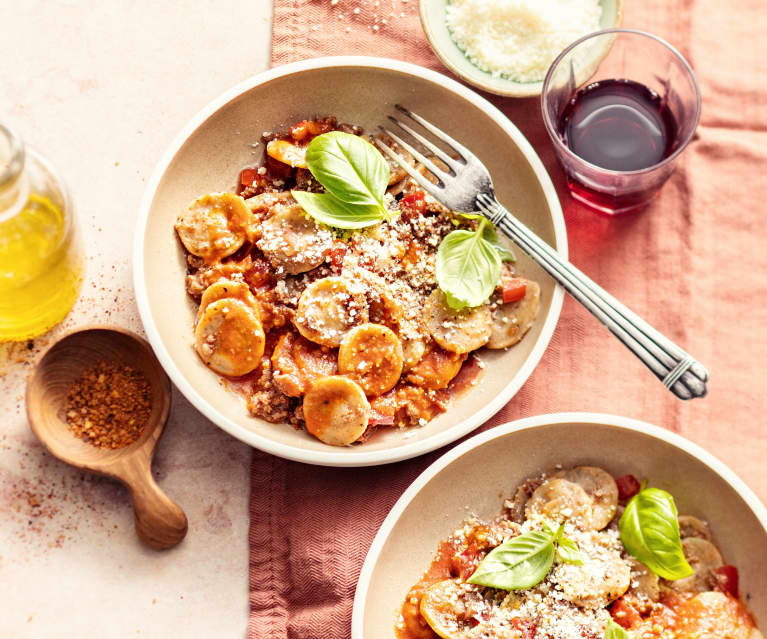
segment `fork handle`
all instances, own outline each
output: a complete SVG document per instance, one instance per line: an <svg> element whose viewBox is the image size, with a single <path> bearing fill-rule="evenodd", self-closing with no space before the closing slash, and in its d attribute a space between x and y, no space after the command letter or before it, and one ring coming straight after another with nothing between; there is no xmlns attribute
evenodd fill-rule
<svg viewBox="0 0 767 639"><path fill-rule="evenodd" d="M564 259L550 246L518 220L493 198L483 193L477 197L477 208L547 272L616 336L681 400L705 396L709 375L706 369L683 350L608 293L568 261Z"/></svg>

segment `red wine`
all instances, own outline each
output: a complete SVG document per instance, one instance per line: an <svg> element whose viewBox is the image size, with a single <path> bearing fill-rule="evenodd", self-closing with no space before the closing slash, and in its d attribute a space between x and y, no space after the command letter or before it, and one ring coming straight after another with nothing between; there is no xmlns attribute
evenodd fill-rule
<svg viewBox="0 0 767 639"><path fill-rule="evenodd" d="M671 111L658 94L642 84L628 80L605 80L593 83L581 89L570 99L561 116L558 129L562 140L576 155L590 163L603 168L618 171L633 171L651 167L670 155L676 147L678 127Z"/></svg>

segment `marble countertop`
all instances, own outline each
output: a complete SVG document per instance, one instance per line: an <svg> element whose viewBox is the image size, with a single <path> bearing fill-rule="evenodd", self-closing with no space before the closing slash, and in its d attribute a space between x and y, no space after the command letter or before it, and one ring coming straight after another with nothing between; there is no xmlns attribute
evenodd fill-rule
<svg viewBox="0 0 767 639"><path fill-rule="evenodd" d="M144 0L105 3L94 0L31 0L0 3L0 57L3 61L0 96L0 122L9 124L61 171L76 202L88 254L87 277L81 298L62 328L30 344L0 350L0 635L17 639L85 636L103 639L130 637L245 637L248 611L248 509L250 449L201 417L179 393L174 394L171 418L155 458L154 473L161 487L186 510L190 531L180 547L159 553L142 546L134 535L129 495L120 484L74 470L47 454L29 430L23 410L23 388L34 363L55 336L67 328L94 322L115 324L142 332L132 293L130 254L138 203L155 162L180 128L211 99L229 87L269 65L271 0L187 3Z"/></svg>

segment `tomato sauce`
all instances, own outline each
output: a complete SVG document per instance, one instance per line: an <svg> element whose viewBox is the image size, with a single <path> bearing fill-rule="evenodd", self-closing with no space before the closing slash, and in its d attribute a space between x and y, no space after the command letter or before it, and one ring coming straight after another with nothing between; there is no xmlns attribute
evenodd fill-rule
<svg viewBox="0 0 767 639"><path fill-rule="evenodd" d="M453 558L457 550L455 543L451 538L441 542L434 560L427 571L418 583L409 591L401 610L402 618L402 623L397 625L395 629L397 639L432 639L439 638L421 616L419 610L420 602L424 592L428 587L438 582L451 577Z"/></svg>
<svg viewBox="0 0 767 639"><path fill-rule="evenodd" d="M494 545L490 540L492 533L491 528L483 524L473 526L466 536L460 539L450 537L439 544L437 553L429 568L418 583L410 590L401 609L402 621L395 626L396 639L439 639L437 635L419 613L421 599L425 591L434 584L444 580L459 577L464 580L468 579L474 572L480 562ZM501 534L496 528L495 536ZM527 627L528 635L531 630Z"/></svg>
<svg viewBox="0 0 767 639"><path fill-rule="evenodd" d="M706 592L698 594L665 591L661 594L660 605L653 607L647 615L636 610L624 597L614 603L611 612L615 621L642 639L691 639L696 638L747 639L755 626L754 620L743 603L730 595L720 592Z"/></svg>
<svg viewBox="0 0 767 639"><path fill-rule="evenodd" d="M471 354L464 362L459 372L450 382L447 389L447 394L451 400L461 395L469 389L476 386L484 370L484 365L476 355Z"/></svg>

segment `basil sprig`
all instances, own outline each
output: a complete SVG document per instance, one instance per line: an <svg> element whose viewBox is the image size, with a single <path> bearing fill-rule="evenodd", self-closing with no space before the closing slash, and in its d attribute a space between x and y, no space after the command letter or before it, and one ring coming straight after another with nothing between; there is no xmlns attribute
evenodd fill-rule
<svg viewBox="0 0 767 639"><path fill-rule="evenodd" d="M605 632L604 639L634 639L634 635L626 630L621 626L611 619L610 618Z"/></svg>
<svg viewBox="0 0 767 639"><path fill-rule="evenodd" d="M304 210L313 218L320 223L337 228L346 229L360 229L380 222L383 217L379 208L371 205L354 205L339 200L329 193L318 193L299 191L292 191L293 197Z"/></svg>
<svg viewBox="0 0 767 639"><path fill-rule="evenodd" d="M570 539L564 536L564 524L562 524L555 530L548 521L543 520L543 530L552 536L556 549L556 557L559 562L568 563L578 565L583 565L583 558L576 543Z"/></svg>
<svg viewBox="0 0 767 639"><path fill-rule="evenodd" d="M564 562L579 565L583 564L582 556L575 542L565 537L560 537L558 541L557 550L557 557Z"/></svg>
<svg viewBox="0 0 767 639"><path fill-rule="evenodd" d="M672 496L666 491L656 488L644 488L629 501L619 523L619 528L621 540L627 552L644 564L656 575L669 580L676 580L691 576L694 572L686 560L681 542L677 508Z"/></svg>
<svg viewBox="0 0 767 639"><path fill-rule="evenodd" d="M508 540L493 549L482 561L469 579L467 583L506 590L522 590L532 588L543 580L548 574L556 558L567 563L583 564L582 558L576 544L563 536L563 525L555 530L546 522L542 530L533 530Z"/></svg>
<svg viewBox="0 0 767 639"><path fill-rule="evenodd" d="M440 288L445 294L448 305L455 310L479 306L489 299L499 281L503 261L514 261L513 253L502 245L493 226L486 218L482 217L475 231L462 229L452 231L442 241L438 249L436 260L436 276Z"/></svg>
<svg viewBox="0 0 767 639"><path fill-rule="evenodd" d="M312 174L327 192L319 194L293 190L292 195L307 213L321 223L341 229L358 229L373 225L384 219L390 219L390 215L384 204L384 198L389 178L389 167L380 152L362 137L337 131L333 131L314 138L307 147L306 164Z"/></svg>

